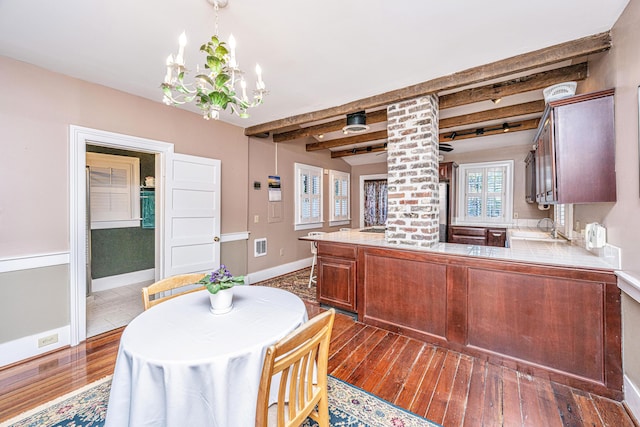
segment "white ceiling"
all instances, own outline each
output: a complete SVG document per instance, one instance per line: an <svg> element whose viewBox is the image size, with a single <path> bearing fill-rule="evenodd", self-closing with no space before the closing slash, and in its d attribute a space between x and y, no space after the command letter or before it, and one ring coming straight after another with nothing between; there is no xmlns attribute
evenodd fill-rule
<svg viewBox="0 0 640 427"><path fill-rule="evenodd" d="M532 2L505 0L476 1L472 0L400 0L383 2L379 0L335 0L313 1L289 0L229 0L228 6L220 10L219 21L220 34L225 40L231 31L237 40L237 57L250 82L256 61L261 65L269 93L263 105L250 111L251 117L245 121L223 111L220 120L245 127L342 104L537 49L609 30L630 0L539 0ZM194 68L204 57L197 50L214 32L214 8L205 0L102 0L0 0L0 54L37 65L41 67L161 102L162 96L159 86L164 77L166 56L177 51L178 35L186 29L188 40L185 56L188 67Z"/></svg>

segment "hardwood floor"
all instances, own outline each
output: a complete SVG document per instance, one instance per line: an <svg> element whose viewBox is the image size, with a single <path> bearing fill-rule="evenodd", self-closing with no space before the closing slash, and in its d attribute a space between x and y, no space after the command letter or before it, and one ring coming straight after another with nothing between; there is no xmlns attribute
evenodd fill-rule
<svg viewBox="0 0 640 427"><path fill-rule="evenodd" d="M534 377L488 363L482 360L434 346L377 328L358 323L348 316L337 314L334 326L329 364L330 374L366 390L397 405L445 426L598 426L634 427L634 423L621 403L553 383L544 378ZM62 350L0 370L0 423L22 412L112 373L122 328L90 339L83 345ZM317 305L306 304L310 318L321 311Z"/></svg>

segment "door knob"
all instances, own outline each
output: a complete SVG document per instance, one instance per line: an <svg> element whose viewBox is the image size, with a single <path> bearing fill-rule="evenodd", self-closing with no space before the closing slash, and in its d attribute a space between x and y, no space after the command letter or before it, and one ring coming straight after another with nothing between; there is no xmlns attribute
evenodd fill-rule
<svg viewBox="0 0 640 427"><path fill-rule="evenodd" d="M220 240L221 239L217 236L214 237L214 242L219 242Z"/></svg>

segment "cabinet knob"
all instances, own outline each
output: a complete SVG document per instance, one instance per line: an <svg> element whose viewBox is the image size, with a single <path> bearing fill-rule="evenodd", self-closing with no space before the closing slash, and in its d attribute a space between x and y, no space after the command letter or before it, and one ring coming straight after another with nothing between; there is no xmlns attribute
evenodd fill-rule
<svg viewBox="0 0 640 427"><path fill-rule="evenodd" d="M220 240L221 239L217 236L215 236L213 240L215 241L213 242L219 242Z"/></svg>

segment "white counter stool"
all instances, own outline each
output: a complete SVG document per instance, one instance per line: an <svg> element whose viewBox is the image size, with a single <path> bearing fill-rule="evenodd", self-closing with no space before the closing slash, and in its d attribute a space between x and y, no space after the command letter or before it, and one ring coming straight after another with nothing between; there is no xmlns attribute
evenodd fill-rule
<svg viewBox="0 0 640 427"><path fill-rule="evenodd" d="M308 288L311 288L312 283L316 283L317 276L313 274L317 263L317 241L311 241L311 252L313 256L312 263L309 280ZM324 234L326 232L309 232L307 236L318 236Z"/></svg>

